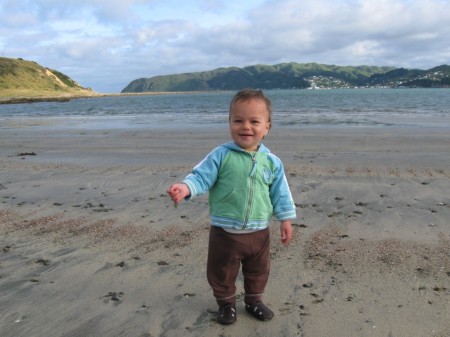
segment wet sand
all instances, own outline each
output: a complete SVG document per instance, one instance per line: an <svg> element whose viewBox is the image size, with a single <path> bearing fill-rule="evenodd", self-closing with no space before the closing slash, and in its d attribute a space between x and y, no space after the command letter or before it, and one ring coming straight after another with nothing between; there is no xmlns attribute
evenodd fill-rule
<svg viewBox="0 0 450 337"><path fill-rule="evenodd" d="M290 246L281 246L277 222L272 223L272 272L264 299L276 314L272 321L262 323L247 315L243 306L241 276L238 282L238 321L232 326L223 327L215 321L216 305L205 276L208 229L207 196L173 207L165 192L170 184L181 179L215 146L228 140L227 130L63 130L57 127L17 123L0 126L0 336L335 336L450 336L450 133L445 129L380 128L364 129L287 129L274 127L264 143L283 160L299 216L294 223L295 239Z"/></svg>

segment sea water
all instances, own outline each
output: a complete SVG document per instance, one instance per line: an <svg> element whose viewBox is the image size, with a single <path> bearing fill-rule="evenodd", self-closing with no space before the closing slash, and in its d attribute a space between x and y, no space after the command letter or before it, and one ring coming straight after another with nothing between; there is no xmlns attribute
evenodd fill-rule
<svg viewBox="0 0 450 337"><path fill-rule="evenodd" d="M48 127L90 129L145 128L151 129L174 128L211 128L226 125L228 118L229 103L235 92L211 92L116 96L75 99L65 102L43 102L27 104L12 104L0 105L0 130L15 121L36 128ZM277 127L302 128L309 127L426 127L450 128L450 89L332 89L330 90L265 90L265 94L271 99L273 107L273 124Z"/></svg>

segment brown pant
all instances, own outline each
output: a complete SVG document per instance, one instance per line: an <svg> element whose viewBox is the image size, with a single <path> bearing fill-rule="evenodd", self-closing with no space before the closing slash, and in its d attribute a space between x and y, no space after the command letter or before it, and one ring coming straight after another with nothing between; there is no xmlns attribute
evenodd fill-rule
<svg viewBox="0 0 450 337"><path fill-rule="evenodd" d="M261 300L266 285L268 280L270 269L270 238L268 229L246 234L235 234L229 233L221 228L215 226L211 226L209 241L208 259L207 266L207 275L208 281L213 290L214 295L218 304L232 303L236 303L236 288L235 284L240 268L242 263L242 272L244 277L245 303L251 304Z"/></svg>

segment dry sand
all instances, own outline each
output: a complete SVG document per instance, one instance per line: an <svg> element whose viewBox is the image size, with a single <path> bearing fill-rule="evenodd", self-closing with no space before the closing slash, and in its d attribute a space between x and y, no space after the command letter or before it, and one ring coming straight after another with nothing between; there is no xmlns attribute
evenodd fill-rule
<svg viewBox="0 0 450 337"><path fill-rule="evenodd" d="M277 314L272 321L262 323L248 316L243 308L241 276L238 282L238 321L232 326L222 326L215 321L216 305L205 276L208 229L207 196L173 207L165 192L170 184L181 179L212 148L229 139L226 130L64 130L57 127L18 123L0 124L0 336L80 336L264 336L345 337L362 336L405 337L450 336L450 136L449 130L394 128L366 129L273 129L264 143L283 160L300 217L295 222L295 241L287 247L279 243L278 224L274 221L272 227L272 271L264 300Z"/></svg>

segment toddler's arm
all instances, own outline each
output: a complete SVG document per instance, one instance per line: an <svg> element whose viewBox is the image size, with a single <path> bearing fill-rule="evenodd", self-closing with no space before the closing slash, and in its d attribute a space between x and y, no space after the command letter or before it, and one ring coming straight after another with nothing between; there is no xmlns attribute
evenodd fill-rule
<svg viewBox="0 0 450 337"><path fill-rule="evenodd" d="M281 241L283 244L287 244L292 240L293 232L292 234L292 229L291 220L283 220L280 225L281 235Z"/></svg>
<svg viewBox="0 0 450 337"><path fill-rule="evenodd" d="M170 187L167 191L172 200L175 204L175 205L179 203L182 200L190 195L190 191L187 185L183 183L177 183L170 186Z"/></svg>

